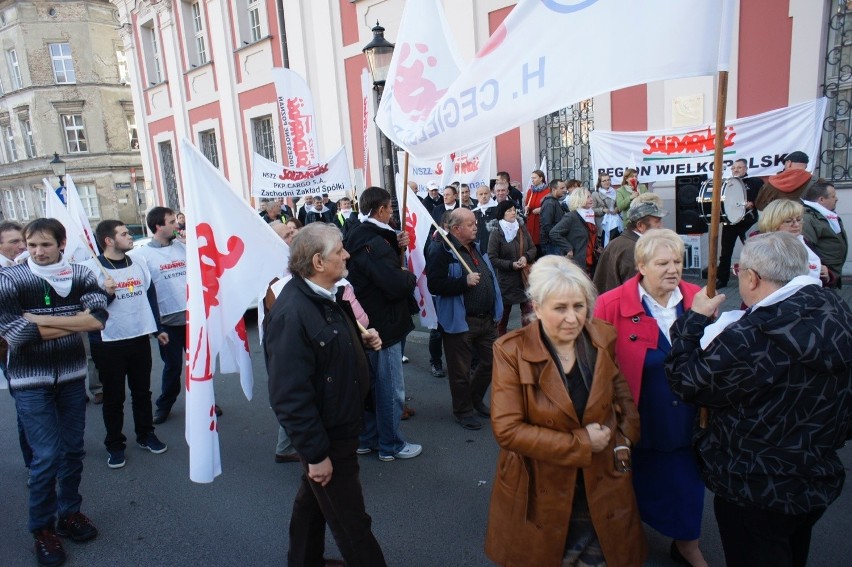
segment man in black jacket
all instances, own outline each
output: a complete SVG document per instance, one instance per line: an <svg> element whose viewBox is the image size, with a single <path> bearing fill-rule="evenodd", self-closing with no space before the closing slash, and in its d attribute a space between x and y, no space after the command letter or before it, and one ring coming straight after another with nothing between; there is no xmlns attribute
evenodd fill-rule
<svg viewBox="0 0 852 567"><path fill-rule="evenodd" d="M763 565L806 565L812 527L841 493L845 477L844 465L836 453L849 437L852 420L852 311L847 304L809 275L806 249L792 234L778 231L749 238L740 256L739 291L748 310L728 313L711 325L711 318L726 296L708 297L704 290L695 295L691 309L672 326L672 349L665 366L671 390L685 401L709 408L709 424L694 437L695 452L704 482L715 495L714 508L728 567Z"/></svg>
<svg viewBox="0 0 852 567"><path fill-rule="evenodd" d="M400 426L405 400L405 390L402 365L402 341L414 329L411 306L417 307L412 293L417 283L414 274L401 268L401 252L408 246L409 238L405 231L398 234L387 224L392 214L391 195L380 187L368 187L359 198L360 211L369 212L369 217L362 223L351 229L345 240L345 247L351 256L349 278L357 298L382 340L382 350L369 353L373 374L373 390L374 410L365 412L365 423L358 454L366 454L377 448L382 461L414 458L422 452L421 445L404 441Z"/></svg>
<svg viewBox="0 0 852 567"><path fill-rule="evenodd" d="M549 183L550 193L542 202L540 217L540 240L544 255L557 253L556 247L551 244L550 231L564 216L568 212L567 207L563 205L562 200L567 190L566 183L560 179L554 179Z"/></svg>
<svg viewBox="0 0 852 567"><path fill-rule="evenodd" d="M369 362L364 348L381 349L381 339L374 329L359 333L352 310L342 298L343 291L336 283L347 275L346 262L349 256L343 246L339 229L330 224L314 223L300 230L292 242L288 267L293 277L284 287L267 317L264 345L271 405L280 423L284 427L301 459L304 472L293 506L289 531L288 565L292 566L323 565L325 523L329 524L346 565L385 565L383 553L370 528L371 519L365 511L356 453L365 399L370 387Z"/></svg>

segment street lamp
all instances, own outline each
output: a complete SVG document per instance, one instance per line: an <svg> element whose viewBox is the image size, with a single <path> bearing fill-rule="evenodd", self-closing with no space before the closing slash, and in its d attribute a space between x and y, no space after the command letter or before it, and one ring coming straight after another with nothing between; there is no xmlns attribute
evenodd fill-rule
<svg viewBox="0 0 852 567"><path fill-rule="evenodd" d="M66 164L58 155L55 151L53 160L49 162L53 172L55 176L59 177L59 182L60 188L64 186L64 179L63 179L66 174Z"/></svg>
<svg viewBox="0 0 852 567"><path fill-rule="evenodd" d="M384 37L385 28L377 21L376 26L372 28L373 36L372 41L365 46L362 50L366 57L369 70L373 81L374 89L377 94L377 104L380 104L395 45L387 41ZM395 161L393 145L381 130L377 129L380 137L380 148L382 156L384 185L391 195L394 203L396 202L396 195L393 165Z"/></svg>

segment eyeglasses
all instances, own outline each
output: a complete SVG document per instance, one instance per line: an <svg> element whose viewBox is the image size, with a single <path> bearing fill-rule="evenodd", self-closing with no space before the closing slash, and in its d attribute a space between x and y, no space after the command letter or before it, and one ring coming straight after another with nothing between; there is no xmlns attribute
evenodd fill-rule
<svg viewBox="0 0 852 567"><path fill-rule="evenodd" d="M754 273L758 280L762 280L762 276L755 269L751 268L742 267L739 263L735 263L732 268L734 275L738 277L741 272L745 272L746 270L750 270Z"/></svg>
<svg viewBox="0 0 852 567"><path fill-rule="evenodd" d="M779 224L783 225L787 225L800 224L803 222L803 217L799 216L797 217L789 218L784 220Z"/></svg>

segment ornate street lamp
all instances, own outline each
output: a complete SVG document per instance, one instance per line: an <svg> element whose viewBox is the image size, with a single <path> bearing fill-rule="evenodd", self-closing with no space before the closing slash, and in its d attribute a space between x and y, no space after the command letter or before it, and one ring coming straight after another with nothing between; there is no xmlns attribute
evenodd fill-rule
<svg viewBox="0 0 852 567"><path fill-rule="evenodd" d="M377 106L380 104L394 49L394 44L387 41L384 37L385 28L377 21L376 26L372 28L373 36L372 41L365 46L362 50L366 57L369 70L373 81L374 89L377 94ZM378 129L380 140L379 146L381 153L383 185L391 194L394 209L396 209L395 171L394 165L395 157L393 144L384 134Z"/></svg>
<svg viewBox="0 0 852 567"><path fill-rule="evenodd" d="M55 151L54 158L49 163L55 176L57 176L59 180L60 187L64 187L64 177L66 174L66 164L58 155Z"/></svg>

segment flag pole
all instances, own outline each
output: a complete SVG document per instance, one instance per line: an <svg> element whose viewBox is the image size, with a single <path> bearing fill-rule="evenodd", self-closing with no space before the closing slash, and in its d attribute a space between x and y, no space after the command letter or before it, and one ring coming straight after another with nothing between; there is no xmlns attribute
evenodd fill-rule
<svg viewBox="0 0 852 567"><path fill-rule="evenodd" d="M400 211L400 229L405 231L408 188L409 158L409 154L406 149L404 156L403 188L403 198ZM401 254L401 265L404 270L406 267L406 261L405 250Z"/></svg>

